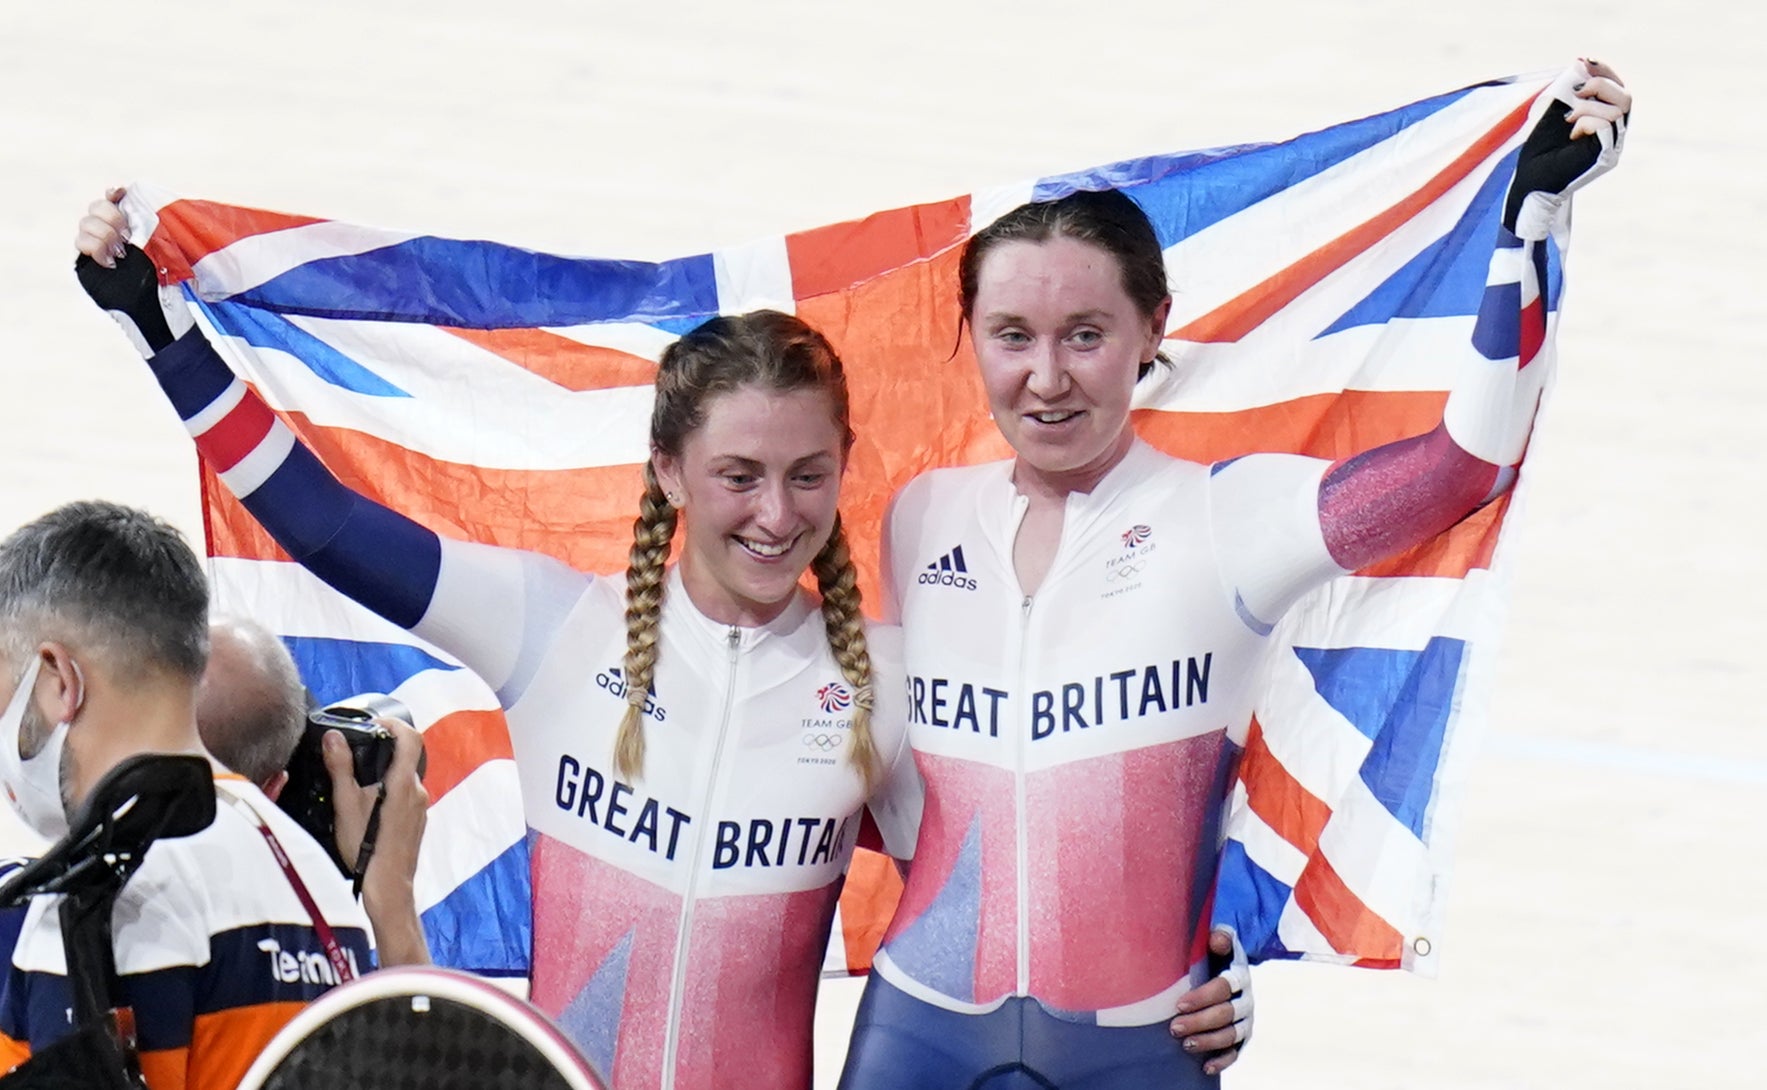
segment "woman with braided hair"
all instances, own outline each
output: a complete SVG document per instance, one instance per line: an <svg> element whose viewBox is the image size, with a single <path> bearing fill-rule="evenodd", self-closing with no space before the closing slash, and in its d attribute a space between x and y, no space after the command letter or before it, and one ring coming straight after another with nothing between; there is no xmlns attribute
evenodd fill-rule
<svg viewBox="0 0 1767 1090"><path fill-rule="evenodd" d="M737 319L715 319L671 347L658 374L651 430L652 460L644 466L644 486L627 575L626 614L629 642L623 666L628 703L617 741L617 771L635 778L644 759L643 712L656 666L657 624L666 590L665 565L677 527L677 512L693 498L698 516L689 519L682 577L695 601L746 598L758 616L779 611L789 603L807 562L818 583L827 642L853 694L847 758L870 786L875 780L875 749L870 730L874 688L855 572L835 505L840 467L852 442L844 374L828 342L798 318L763 310ZM734 445L755 441L783 425L836 423L839 458L825 440L805 464L795 466L792 484L798 494L810 496L832 516L831 529L808 535L798 548L793 540L768 541L741 531L751 514L758 477L751 459L738 458L724 466L693 465L684 459L692 436L707 442L727 431ZM731 395L734 411L720 416L707 434L708 410L720 395Z"/></svg>
<svg viewBox="0 0 1767 1090"><path fill-rule="evenodd" d="M231 372L177 302L162 308L145 255L126 244L115 190L80 223L81 283L124 324L211 465L291 556L340 591L462 660L492 687L507 715L531 841L534 894L532 998L579 1046L600 1077L616 1090L731 1088L809 1090L816 987L839 890L867 798L909 764L905 743L896 632L866 627L837 507L851 434L844 372L828 341L795 317L771 312L713 319L681 338L660 359L643 494L625 581L584 575L547 556L448 539L346 488ZM912 829L917 813L879 814L885 830ZM806 568L817 576L821 599L798 586ZM257 439L239 451L240 420Z"/></svg>

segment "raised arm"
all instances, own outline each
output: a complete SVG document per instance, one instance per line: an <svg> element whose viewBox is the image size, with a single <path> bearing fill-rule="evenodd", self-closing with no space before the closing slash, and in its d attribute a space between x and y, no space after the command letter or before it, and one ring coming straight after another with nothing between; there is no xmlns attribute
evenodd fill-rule
<svg viewBox="0 0 1767 1090"><path fill-rule="evenodd" d="M495 689L506 708L517 697L534 658L587 585L588 578L545 556L447 539L343 485L250 388L235 375L196 326L177 289L159 286L151 260L126 240L126 226L115 189L93 205L79 226L77 276L96 303L114 316L141 353L208 464L291 557L341 593L456 656Z"/></svg>
<svg viewBox="0 0 1767 1090"><path fill-rule="evenodd" d="M1272 624L1296 597L1325 579L1361 568L1437 536L1510 487L1531 431L1545 376L1536 362L1546 329L1546 241L1571 194L1613 166L1621 150L1631 98L1611 69L1590 60L1577 78L1563 79L1524 143L1505 203L1475 327L1437 427L1429 433L1383 445L1331 464L1294 456L1254 455L1219 468L1214 481L1217 538L1244 617L1257 628Z"/></svg>
<svg viewBox="0 0 1767 1090"><path fill-rule="evenodd" d="M431 964L414 889L420 846L427 821L428 795L419 778L418 761L422 746L418 733L398 720L380 719L375 723L395 736L395 753L381 781L366 788L357 784L352 754L337 731L327 733L322 756L331 780L335 812L337 846L345 864L355 870L365 912L374 934L378 967ZM365 847L370 852L366 862L359 857ZM370 825L378 826L370 836Z"/></svg>
<svg viewBox="0 0 1767 1090"><path fill-rule="evenodd" d="M1431 539L1510 487L1530 433L1544 380L1543 367L1533 367L1544 339L1546 324L1546 240L1568 196L1617 162L1631 98L1610 68L1586 61L1584 78L1565 88L1572 101L1566 110L1550 104L1525 142L1507 198L1468 355L1446 404L1442 423L1429 434L1385 445L1336 463L1325 474L1319 492L1319 515L1327 548L1338 565L1351 571Z"/></svg>

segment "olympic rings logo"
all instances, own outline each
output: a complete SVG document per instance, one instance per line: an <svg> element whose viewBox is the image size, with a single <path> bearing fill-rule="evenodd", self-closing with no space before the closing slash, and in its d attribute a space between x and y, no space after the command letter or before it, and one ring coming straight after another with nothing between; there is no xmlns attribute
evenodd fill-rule
<svg viewBox="0 0 1767 1090"><path fill-rule="evenodd" d="M1138 563L1124 563L1107 570L1107 580L1124 580L1134 577L1139 576L1145 567L1145 562Z"/></svg>
<svg viewBox="0 0 1767 1090"><path fill-rule="evenodd" d="M843 734L823 732L824 733L807 733L803 735L802 741L805 746L827 752L831 751L843 745L845 739Z"/></svg>

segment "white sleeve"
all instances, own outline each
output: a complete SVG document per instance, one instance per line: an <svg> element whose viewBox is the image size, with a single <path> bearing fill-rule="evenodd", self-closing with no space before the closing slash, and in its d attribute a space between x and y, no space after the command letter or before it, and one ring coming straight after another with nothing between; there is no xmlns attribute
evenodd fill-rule
<svg viewBox="0 0 1767 1090"><path fill-rule="evenodd" d="M908 859L913 857L924 801L924 789L908 738L905 690L901 653L901 631L893 626L870 625L866 636L871 650L876 700L873 719L874 736L887 743L880 746L880 779L867 804L884 842L886 852L896 859Z"/></svg>
<svg viewBox="0 0 1767 1090"><path fill-rule="evenodd" d="M883 778L868 804L870 811L884 842L885 851L894 858L904 860L913 859L924 803L924 785L914 761L905 734L895 756L886 768Z"/></svg>
<svg viewBox="0 0 1767 1090"><path fill-rule="evenodd" d="M503 708L509 708L523 693L559 628L594 578L546 555L443 538L436 587L427 610L412 632L457 657L495 691Z"/></svg>
<svg viewBox="0 0 1767 1090"><path fill-rule="evenodd" d="M1291 605L1308 591L1346 572L1330 556L1325 542L1319 512L1319 488L1330 463L1325 460L1286 454L1252 454L1214 467L1210 481L1210 506L1214 545L1222 581L1243 621L1261 634L1268 633Z"/></svg>
<svg viewBox="0 0 1767 1090"><path fill-rule="evenodd" d="M901 614L900 588L903 584L895 568L898 552L894 539L898 523L897 514L898 506L903 496L899 490L886 508L879 545L879 576L881 587L880 619L890 625L900 624Z"/></svg>

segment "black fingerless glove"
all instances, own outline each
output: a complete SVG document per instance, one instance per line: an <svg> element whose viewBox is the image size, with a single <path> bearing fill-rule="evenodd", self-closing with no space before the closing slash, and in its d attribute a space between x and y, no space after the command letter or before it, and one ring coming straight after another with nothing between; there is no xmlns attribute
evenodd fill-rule
<svg viewBox="0 0 1767 1090"><path fill-rule="evenodd" d="M1581 83L1569 83L1563 78L1548 91L1553 97L1520 148L1513 180L1503 206L1502 225L1511 233L1525 240L1546 239L1570 194L1614 167L1623 147L1628 115L1612 125L1605 124L1597 134L1572 140L1573 122L1565 117L1569 102Z"/></svg>
<svg viewBox="0 0 1767 1090"><path fill-rule="evenodd" d="M128 332L131 325L150 356L171 345L176 338L163 309L156 270L153 261L138 247L128 243L124 255L113 268L107 268L82 253L75 262L76 275L83 289L99 307L111 313Z"/></svg>

